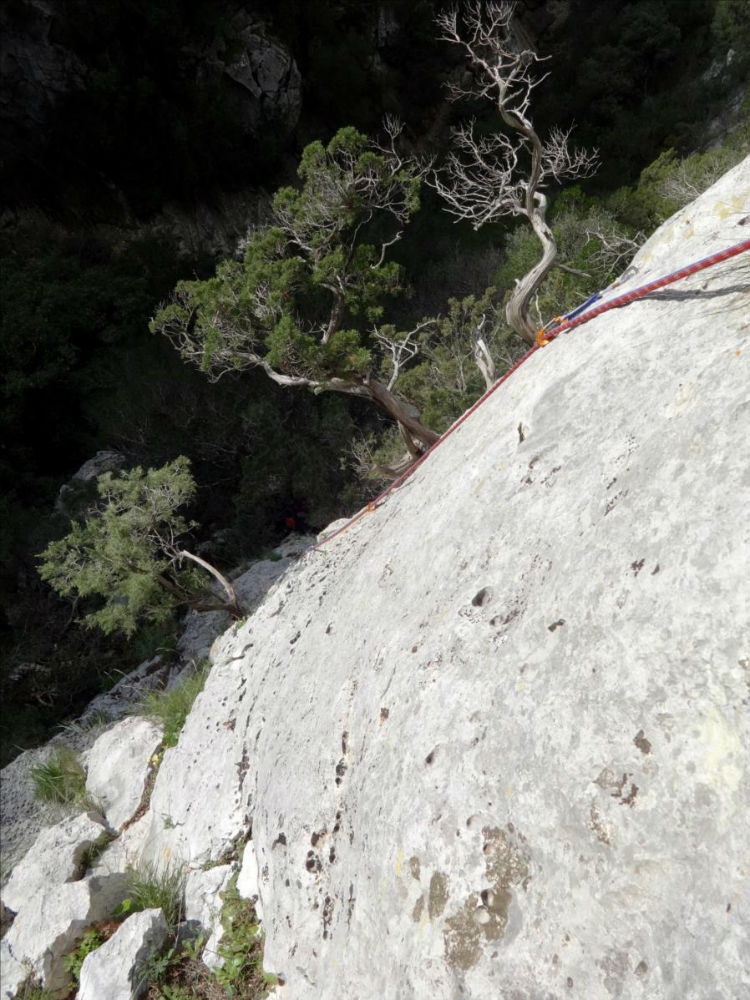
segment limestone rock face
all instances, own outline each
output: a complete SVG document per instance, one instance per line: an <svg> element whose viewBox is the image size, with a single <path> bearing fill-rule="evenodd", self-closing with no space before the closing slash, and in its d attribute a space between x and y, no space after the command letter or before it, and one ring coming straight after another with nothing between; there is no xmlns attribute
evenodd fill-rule
<svg viewBox="0 0 750 1000"><path fill-rule="evenodd" d="M56 43L54 39L58 25L58 15L53 6L40 0L31 0L25 7L21 31L7 4L0 11L0 118L10 130L37 128L46 122L47 116L61 97L82 87L86 76L85 67L71 51Z"/></svg>
<svg viewBox="0 0 750 1000"><path fill-rule="evenodd" d="M80 866L85 865L86 855L90 848L108 835L101 819L92 813L86 813L68 819L42 831L24 858L14 869L9 881L2 890L2 900L8 908L15 912L19 911L28 900L49 885L58 885L77 880L83 873Z"/></svg>
<svg viewBox="0 0 750 1000"><path fill-rule="evenodd" d="M750 399L748 316L749 253L592 321L537 352L377 511L290 570L247 623L231 628L214 649L215 666L175 749L166 754L157 780L146 857L201 864L252 835L265 928L265 966L283 977L294 1000L496 997L555 1000L571 996L625 1000L744 995L748 988L749 898L745 859L749 809L747 698L750 597L747 451ZM745 161L652 236L613 296L749 237L750 161Z"/></svg>
<svg viewBox="0 0 750 1000"><path fill-rule="evenodd" d="M185 920L199 925L206 937L206 942L203 953L203 961L210 968L214 968L218 963L217 949L223 933L220 919L222 904L222 896L232 875L232 865L219 865L205 871L197 870L188 873L185 886Z"/></svg>
<svg viewBox="0 0 750 1000"><path fill-rule="evenodd" d="M80 985L76 1000L136 1000L146 991L148 983L143 974L143 965L166 941L169 929L161 909L150 909L131 915L107 942L86 957L81 968Z"/></svg>
<svg viewBox="0 0 750 1000"><path fill-rule="evenodd" d="M123 874L101 877L91 877L80 881L59 885L47 885L28 900L20 909L10 929L0 943L0 967L2 971L1 1000L9 1000L31 971L43 980L44 986L53 995L69 991L70 978L61 961L92 923L107 918L126 895L127 882Z"/></svg>
<svg viewBox="0 0 750 1000"><path fill-rule="evenodd" d="M250 568L232 581L237 594L244 607L250 612L255 608L270 588L289 568L302 551L315 541L310 535L290 535L275 551L276 559L263 559L253 562ZM178 643L179 653L184 660L192 659L198 661L208 656L214 640L231 625L231 617L224 612L197 613L191 611L186 617L184 631Z"/></svg>
<svg viewBox="0 0 750 1000"><path fill-rule="evenodd" d="M86 787L88 793L101 804L108 822L113 829L117 830L135 814L141 802L149 772L149 762L162 740L162 727L147 719L129 716L101 735L86 755L87 772Z"/></svg>
<svg viewBox="0 0 750 1000"><path fill-rule="evenodd" d="M231 83L236 107L249 132L256 134L261 123L274 122L286 131L291 130L297 122L301 109L301 76L295 61L287 49L272 37L262 25L245 9L239 9L229 26L234 40L230 51L221 56L225 78Z"/></svg>

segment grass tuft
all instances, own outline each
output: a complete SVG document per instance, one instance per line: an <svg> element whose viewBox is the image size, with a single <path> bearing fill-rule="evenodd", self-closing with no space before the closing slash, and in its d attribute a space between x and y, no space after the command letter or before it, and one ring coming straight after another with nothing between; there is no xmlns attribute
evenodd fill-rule
<svg viewBox="0 0 750 1000"><path fill-rule="evenodd" d="M86 797L86 790L85 786L86 776L78 754L68 747L62 746L54 748L46 761L32 765L30 773L34 785L36 797L40 800L65 804L72 804L83 801Z"/></svg>
<svg viewBox="0 0 750 1000"><path fill-rule="evenodd" d="M170 927L176 927L182 917L185 880L185 873L182 868L168 865L162 868L147 862L138 868L128 868L128 896L115 911L118 917L153 908L161 908Z"/></svg>
<svg viewBox="0 0 750 1000"><path fill-rule="evenodd" d="M149 692L138 708L138 713L161 720L164 727L163 747L168 748L176 746L182 728L196 698L203 688L210 669L210 662L204 659L198 667L180 686L173 689Z"/></svg>

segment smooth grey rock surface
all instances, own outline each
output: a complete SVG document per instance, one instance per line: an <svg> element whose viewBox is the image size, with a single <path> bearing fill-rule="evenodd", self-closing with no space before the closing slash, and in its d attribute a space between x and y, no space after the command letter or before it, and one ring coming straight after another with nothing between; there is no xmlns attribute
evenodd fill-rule
<svg viewBox="0 0 750 1000"><path fill-rule="evenodd" d="M253 901L258 920L262 922L263 918L262 906L260 900L260 895L258 875L258 866L252 839L245 846L243 853L241 865L237 881L237 891L242 898Z"/></svg>
<svg viewBox="0 0 750 1000"><path fill-rule="evenodd" d="M18 912L28 900L46 887L58 885L76 880L82 876L87 854L92 847L106 839L108 835L102 819L93 813L84 813L74 817L67 818L57 824L42 831L20 863L14 868L11 876L1 893L3 903L14 912Z"/></svg>
<svg viewBox="0 0 750 1000"><path fill-rule="evenodd" d="M86 957L81 968L80 985L76 1000L138 1000L147 990L149 983L143 973L143 968L148 959L164 945L169 933L169 928L161 909L148 909L132 915L125 921L110 939Z"/></svg>
<svg viewBox="0 0 750 1000"><path fill-rule="evenodd" d="M140 805L151 766L151 759L161 743L163 732L163 726L148 719L134 716L123 720L101 735L84 757L87 768L86 791L101 805L110 826L116 830L133 817Z"/></svg>
<svg viewBox="0 0 750 1000"><path fill-rule="evenodd" d="M310 535L290 535L275 550L277 559L264 559L253 562L247 570L235 578L232 583L239 598L249 614L254 610L273 584L283 575L305 549L315 541ZM212 644L231 624L231 617L223 612L213 612L201 614L189 612L185 619L185 627L178 643L178 649L183 660L191 659L197 662L209 656Z"/></svg>
<svg viewBox="0 0 750 1000"><path fill-rule="evenodd" d="M252 831L265 924L265 966L284 977L293 1000L448 998L691 1000L748 994L750 920L746 858L749 805L747 704L750 536L747 455L750 424L749 253L585 324L536 353L373 514L288 571L248 622L232 629L215 645L215 666L174 750L166 754L151 800L174 821L170 830L153 822L144 854L156 860L210 861ZM629 275L606 299L748 237L750 161L745 161L658 231L639 252Z"/></svg>
<svg viewBox="0 0 750 1000"><path fill-rule="evenodd" d="M219 963L217 948L223 934L223 928L220 921L223 894L233 873L233 865L221 865L205 870L194 870L187 874L185 886L185 920L198 923L206 936L202 959L209 968L215 968Z"/></svg>
<svg viewBox="0 0 750 1000"><path fill-rule="evenodd" d="M80 881L58 885L50 885L41 889L22 906L6 935L0 942L0 966L2 970L1 1000L9 1000L31 971L43 980L44 987L54 994L69 990L70 978L62 963L63 956L69 952L91 923L108 918L127 893L127 881L121 874L103 877L91 877Z"/></svg>

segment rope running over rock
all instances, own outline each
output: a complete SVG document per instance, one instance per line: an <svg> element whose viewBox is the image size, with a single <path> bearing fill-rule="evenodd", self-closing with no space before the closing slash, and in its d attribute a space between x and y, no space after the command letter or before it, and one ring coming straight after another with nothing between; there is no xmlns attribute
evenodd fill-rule
<svg viewBox="0 0 750 1000"><path fill-rule="evenodd" d="M612 309L627 305L665 286L745 252L750 251L750 238L700 260L615 298L587 312L581 312L600 299L603 292L598 292L582 305L554 321L560 323L547 331L540 330L537 339L537 343L509 369L424 453L400 476L341 527L310 547L307 551L316 551L346 531L360 520L383 504L390 493L402 485L431 454L451 435L524 363L537 351L562 333L567 332Z"/></svg>

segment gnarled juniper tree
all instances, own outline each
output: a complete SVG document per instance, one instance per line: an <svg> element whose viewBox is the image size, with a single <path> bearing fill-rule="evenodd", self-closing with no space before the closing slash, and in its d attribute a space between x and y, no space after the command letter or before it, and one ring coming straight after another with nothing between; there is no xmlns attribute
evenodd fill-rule
<svg viewBox="0 0 750 1000"><path fill-rule="evenodd" d="M542 142L530 116L531 94L544 77L536 77L532 69L541 57L518 42L514 26L515 3L477 1L468 3L462 19L455 10L437 17L441 38L464 49L473 75L472 83L450 85L451 98L478 97L493 101L510 133L478 134L473 121L455 130L454 147L442 169L433 173L430 182L446 202L447 212L468 221L477 229L504 216L526 217L543 248L539 262L517 284L506 305L506 318L510 327L529 344L535 343L536 328L530 316L530 303L537 289L556 262L557 248L554 236L546 220L547 199L543 189L549 181L588 176L596 168L597 154L569 148L570 129L553 128L547 142Z"/></svg>
<svg viewBox="0 0 750 1000"><path fill-rule="evenodd" d="M403 291L401 268L386 257L418 206L419 187L428 166L397 151L398 123L386 121L387 143L375 145L352 127L341 129L326 146L317 140L305 148L298 171L301 186L281 188L274 197L272 222L249 233L241 260L227 260L218 266L214 277L204 281L181 281L151 322L151 331L164 333L187 361L195 363L214 380L231 371L258 368L279 385L307 387L317 392L335 391L368 399L397 421L411 453L436 442L438 435L420 421L418 412L376 376L381 345L373 330L383 314L383 299Z"/></svg>
<svg viewBox="0 0 750 1000"><path fill-rule="evenodd" d="M181 547L178 538L194 526L176 512L191 501L196 489L187 458L182 456L158 469L135 468L118 476L108 472L98 477L97 486L100 501L82 522L72 522L69 534L51 543L40 556L40 576L60 594L80 599L95 598L99 606L82 617L83 624L99 627L106 633L121 632L131 636L141 622L165 621L177 606L185 606L200 611L225 610L238 618L243 612L231 583L205 560ZM206 595L206 587L194 567L205 569L220 586L223 593Z"/></svg>

